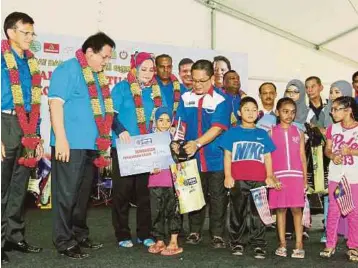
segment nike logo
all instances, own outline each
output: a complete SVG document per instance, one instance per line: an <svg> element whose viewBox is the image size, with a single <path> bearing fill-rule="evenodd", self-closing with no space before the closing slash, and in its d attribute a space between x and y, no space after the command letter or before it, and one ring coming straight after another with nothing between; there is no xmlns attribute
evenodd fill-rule
<svg viewBox="0 0 358 268"><path fill-rule="evenodd" d="M263 140L265 138L259 138L258 136L257 140Z"/></svg>

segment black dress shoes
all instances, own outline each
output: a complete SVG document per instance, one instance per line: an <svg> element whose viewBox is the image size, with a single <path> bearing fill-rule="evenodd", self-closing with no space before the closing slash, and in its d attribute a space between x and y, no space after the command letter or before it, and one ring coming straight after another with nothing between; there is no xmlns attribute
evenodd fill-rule
<svg viewBox="0 0 358 268"><path fill-rule="evenodd" d="M89 254L82 252L79 246L77 245L74 246L63 251L60 251L60 254L70 258L73 259L83 259L89 257Z"/></svg>
<svg viewBox="0 0 358 268"><path fill-rule="evenodd" d="M103 247L103 244L99 243L96 243L91 240L92 239L86 238L85 239L80 242L79 241L79 246L83 248L86 248L95 250L99 249Z"/></svg>
<svg viewBox="0 0 358 268"><path fill-rule="evenodd" d="M14 250L19 251L25 253L38 253L42 251L42 248L34 246L29 244L25 241L20 241L22 242L14 243L10 242L6 242L4 248L5 251L10 251Z"/></svg>
<svg viewBox="0 0 358 268"><path fill-rule="evenodd" d="M3 249L1 251L1 265L7 264L9 262L9 258L6 253L5 253Z"/></svg>

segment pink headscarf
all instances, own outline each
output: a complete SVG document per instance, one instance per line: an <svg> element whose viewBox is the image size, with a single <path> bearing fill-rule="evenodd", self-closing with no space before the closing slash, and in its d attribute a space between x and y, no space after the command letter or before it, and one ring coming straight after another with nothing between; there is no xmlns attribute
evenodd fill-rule
<svg viewBox="0 0 358 268"><path fill-rule="evenodd" d="M127 77L128 81L131 83L135 81L136 79L136 75L137 69L144 61L150 59L154 61L152 62L155 62L152 54L145 52L134 52L136 53L131 55L130 66L130 72L128 72ZM148 84L152 84L152 80L151 82ZM154 80L154 75L153 78Z"/></svg>

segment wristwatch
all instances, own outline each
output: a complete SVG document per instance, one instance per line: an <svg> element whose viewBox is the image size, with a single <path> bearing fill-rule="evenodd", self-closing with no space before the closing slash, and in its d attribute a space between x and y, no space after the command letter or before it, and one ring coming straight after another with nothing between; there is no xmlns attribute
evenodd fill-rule
<svg viewBox="0 0 358 268"><path fill-rule="evenodd" d="M197 149L199 149L203 146L201 144L196 141L195 141Z"/></svg>

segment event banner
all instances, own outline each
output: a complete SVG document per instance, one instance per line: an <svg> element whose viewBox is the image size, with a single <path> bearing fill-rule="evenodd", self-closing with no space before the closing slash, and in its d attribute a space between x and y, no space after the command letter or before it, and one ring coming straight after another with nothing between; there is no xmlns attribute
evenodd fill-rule
<svg viewBox="0 0 358 268"><path fill-rule="evenodd" d="M121 176L125 176L151 172L156 168L161 170L165 169L169 169L169 166L174 163L172 158L169 144L171 141L169 132L158 132L150 134L136 136L132 136L129 143L121 143L119 139L116 140L120 172Z"/></svg>
<svg viewBox="0 0 358 268"><path fill-rule="evenodd" d="M143 51L153 53L154 55L167 54L173 58L173 73L180 79L178 72L178 64L181 59L186 58L190 58L194 61L201 59L207 59L212 61L215 56L222 55L226 57L230 60L232 68L236 70L240 75L243 90L247 89L248 83L248 63L247 54L239 53L222 52L206 49L178 47L165 45L149 44L135 42L115 40L116 48L112 54L112 58L106 69L106 74L109 80L111 89L117 83L126 78L130 64L130 55L137 51ZM41 134L44 141L46 156L49 157L50 153L49 143L50 131L50 121L47 95L52 74L55 68L64 61L74 57L77 49L81 47L87 37L78 37L47 34L43 34L39 33L37 39L32 43L31 48L38 60L41 72L43 89L41 113L42 120L41 127Z"/></svg>

